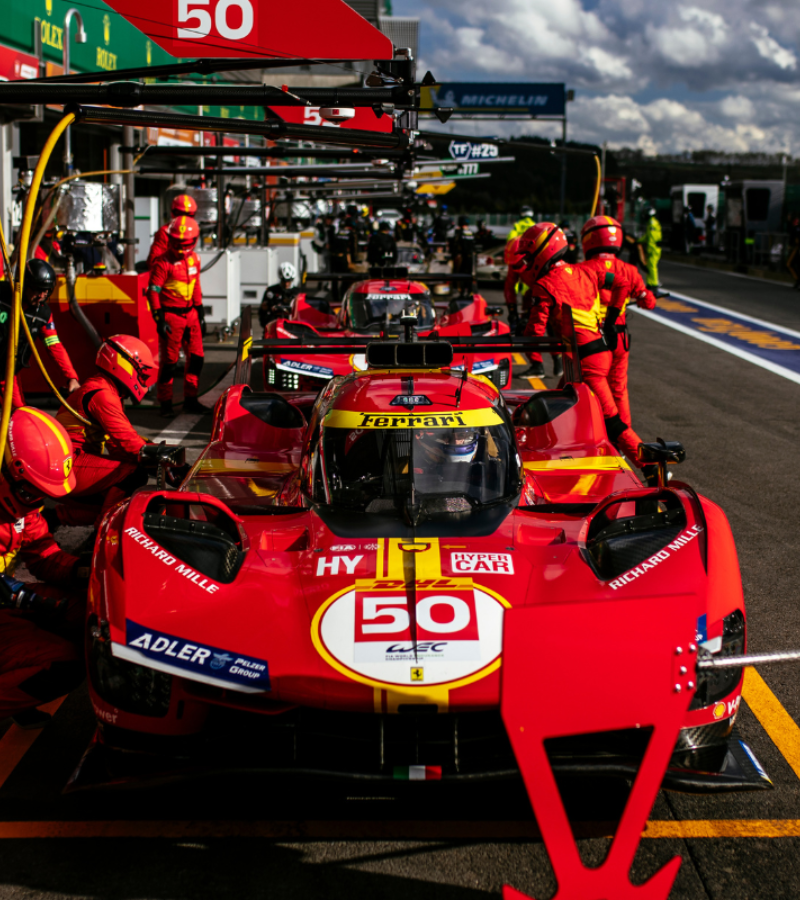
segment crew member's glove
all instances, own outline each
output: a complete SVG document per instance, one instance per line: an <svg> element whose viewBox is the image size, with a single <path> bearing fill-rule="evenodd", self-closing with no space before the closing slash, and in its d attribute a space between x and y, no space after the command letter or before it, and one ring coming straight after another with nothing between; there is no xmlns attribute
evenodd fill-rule
<svg viewBox="0 0 800 900"><path fill-rule="evenodd" d="M31 589L29 585L18 581L8 576L2 575L0 579L0 608L20 609L36 614L42 614L46 616L61 615L65 612L68 602L66 597L60 597L54 598L41 596Z"/></svg>
<svg viewBox="0 0 800 900"><path fill-rule="evenodd" d="M205 318L205 313L203 305L198 305L194 307L196 309L201 331L201 335L205 337L207 332L207 328Z"/></svg>
<svg viewBox="0 0 800 900"><path fill-rule="evenodd" d="M156 324L157 332L160 337L165 338L171 333L171 327L166 321L163 309L153 310L153 316Z"/></svg>
<svg viewBox="0 0 800 900"><path fill-rule="evenodd" d="M603 334L608 347L612 352L616 349L618 342L618 334L616 330L616 323L621 311L617 308L609 308L606 315L605 321L603 325Z"/></svg>
<svg viewBox="0 0 800 900"><path fill-rule="evenodd" d="M519 315L516 309L509 309L508 316L508 323L510 330L511 334L516 334L520 319L519 320Z"/></svg>

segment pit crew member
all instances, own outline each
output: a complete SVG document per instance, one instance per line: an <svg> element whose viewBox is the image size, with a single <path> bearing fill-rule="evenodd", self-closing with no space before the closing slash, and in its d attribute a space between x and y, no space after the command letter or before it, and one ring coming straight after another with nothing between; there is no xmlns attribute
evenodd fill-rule
<svg viewBox="0 0 800 900"><path fill-rule="evenodd" d="M467 274L472 275L474 271L475 247L475 238L474 233L470 227L468 217L461 215L458 219L458 223L453 236L450 241L450 251L453 258L453 274ZM464 293L470 290L470 286L462 283L461 292Z"/></svg>
<svg viewBox="0 0 800 900"><path fill-rule="evenodd" d="M137 434L124 411L123 402L126 397L139 404L157 378L157 368L150 350L141 339L126 335L116 335L105 340L96 356L97 371L85 381L83 385L68 397L68 404L93 424L88 426L81 422L65 407L60 408L57 418L69 434L74 448L74 473L76 485L66 502L57 506L58 522L69 525L90 525L95 523L114 505L148 482L148 476L141 464L141 451L147 442Z"/></svg>
<svg viewBox="0 0 800 900"><path fill-rule="evenodd" d="M157 258L161 256L167 251L169 242L169 229L171 222L168 222L158 229L148 254L147 263L148 270L152 269ZM182 216L195 217L197 210L197 203L189 194L180 194L173 198L171 206L171 214L173 219Z"/></svg>
<svg viewBox="0 0 800 900"><path fill-rule="evenodd" d="M406 207L402 218L397 221L395 227L395 238L397 242L403 242L418 243L420 239L420 230L416 216L411 207Z"/></svg>
<svg viewBox="0 0 800 900"><path fill-rule="evenodd" d="M262 327L266 329L268 323L278 318L288 316L293 302L298 290L292 286L297 274L295 266L288 261L282 263L279 268L280 280L277 284L269 286L265 291L258 311L259 321Z"/></svg>
<svg viewBox="0 0 800 900"><path fill-rule="evenodd" d="M367 251L367 260L370 266L382 267L395 265L398 257L397 243L391 233L388 221L382 220L379 225L379 229L370 238Z"/></svg>
<svg viewBox="0 0 800 900"><path fill-rule="evenodd" d="M519 250L519 238L515 238L507 243L504 254L505 261L508 267L504 288L504 296L507 305L509 325L513 333L519 333L520 328L524 331L530 314L531 298L529 287L521 279L521 275L524 270L524 260ZM530 352L526 354L530 364L528 370L524 373L524 377L544 377L545 371L541 353ZM552 354L553 364L553 377L560 377L563 373L561 354ZM519 299L523 308L520 316L517 305ZM547 332L552 334L552 326L548 323Z"/></svg>
<svg viewBox="0 0 800 900"><path fill-rule="evenodd" d="M584 267L567 265L563 258L568 251L569 245L563 231L553 222L542 222L528 230L520 239L519 248L524 257L525 267L521 277L531 289L533 305L526 330L527 335L543 336L552 314L555 328L560 332L562 325L562 308L565 304L571 308L584 380L596 395L602 408L609 439L640 468L638 449L641 439L621 417L608 381L612 360L612 353L601 329L602 321L600 290L605 287L605 276ZM627 281L615 280L608 310L619 310L630 292Z"/></svg>
<svg viewBox="0 0 800 900"><path fill-rule="evenodd" d="M659 285L658 266L661 256L662 231L660 223L656 216L656 211L654 207L650 207L647 212L647 223L644 235L640 238L639 242L644 248L646 260L646 285L651 290L657 289Z"/></svg>
<svg viewBox="0 0 800 900"><path fill-rule="evenodd" d="M55 270L45 260L31 258L26 265L22 303L24 315L33 338L42 341L67 381L67 388L70 392L78 388L80 383L67 351L60 341L48 303L56 284ZM6 279L0 282L0 358L6 360L7 342L10 337L10 328L12 305L11 285ZM24 330L20 327L15 373L19 373L22 368L30 366L32 351ZM21 389L15 377L13 388L13 408L17 409L25 404ZM0 389L5 390L5 383L0 381Z"/></svg>
<svg viewBox="0 0 800 900"><path fill-rule="evenodd" d="M13 412L9 426L7 450L0 471L0 719L13 715L21 726L38 727L47 719L34 708L71 691L83 681L83 664L80 640L83 630L85 582L88 575L84 560L60 550L40 512L43 497L63 498L75 487L70 439L61 425L45 413L26 406ZM24 562L39 583L21 583L13 577L17 563Z"/></svg>
<svg viewBox="0 0 800 900"><path fill-rule="evenodd" d="M621 260L619 256L623 246L623 228L617 220L606 216L596 216L586 222L580 235L586 262L580 264L605 279L605 285L600 292L604 325L602 330L610 336L609 347L616 341L616 345L612 350L612 363L608 378L609 384L623 422L632 424L628 392L628 370L630 339L626 321L626 307L629 302L635 302L640 308L653 309L656 305L656 297L646 287L637 268ZM611 298L611 288L617 279L628 283L630 294L621 309L608 309Z"/></svg>
<svg viewBox="0 0 800 900"><path fill-rule="evenodd" d="M148 298L160 339L160 366L157 397L161 404L160 414L165 417L172 417L173 381L182 345L186 356L183 408L185 412L204 413L209 411L197 400L199 379L204 363L203 337L206 330L200 282L200 261L194 250L199 234L199 227L193 218L181 216L172 221L169 227L169 245L166 253L157 259L151 272L148 290Z"/></svg>
<svg viewBox="0 0 800 900"><path fill-rule="evenodd" d="M506 239L507 243L522 236L529 228L533 227L536 223L533 217L534 215L533 209L529 206L523 206L520 211L520 218L512 227Z"/></svg>

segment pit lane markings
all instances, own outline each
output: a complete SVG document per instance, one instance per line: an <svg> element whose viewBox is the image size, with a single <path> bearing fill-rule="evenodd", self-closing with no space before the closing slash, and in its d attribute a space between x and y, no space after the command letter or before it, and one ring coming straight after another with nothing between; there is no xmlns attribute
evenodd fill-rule
<svg viewBox="0 0 800 900"><path fill-rule="evenodd" d="M745 671L745 677L742 694L750 709L775 745L795 773L800 779L800 729L755 668L747 667Z"/></svg>
<svg viewBox="0 0 800 900"><path fill-rule="evenodd" d="M530 376L526 378L534 390L547 390L546 385L541 378Z"/></svg>
<svg viewBox="0 0 800 900"><path fill-rule="evenodd" d="M171 442L179 442L187 436L203 418L202 414L195 414L181 413L164 429L154 438L155 443L164 440ZM216 385L198 398L211 410L219 398L233 383L234 372L233 366Z"/></svg>
<svg viewBox="0 0 800 900"><path fill-rule="evenodd" d="M513 353L513 360L515 365L526 365L527 361L523 354L519 353Z"/></svg>
<svg viewBox="0 0 800 900"><path fill-rule="evenodd" d="M0 789L3 786L32 745L42 733L44 729L22 729L13 723L0 740ZM66 698L66 696L39 707L41 711L54 715Z"/></svg>
<svg viewBox="0 0 800 900"><path fill-rule="evenodd" d="M385 819L370 821L252 821L174 820L16 821L0 822L0 840L56 838L104 838L197 839L234 838L349 840L466 840L541 839L541 833L535 821L391 821ZM716 820L655 820L647 822L642 839L796 838L800 835L800 820L738 820L720 819ZM612 822L576 822L571 825L577 839L613 838L616 826Z"/></svg>
<svg viewBox="0 0 800 900"><path fill-rule="evenodd" d="M800 341L800 332L697 299L688 295L673 292L670 298L662 302L662 307L651 311L633 307L629 308L636 313L722 350L796 383L800 384L800 359L791 360L797 366L797 370L779 364L755 352L751 352L701 330L700 327L717 328L717 333L726 335L731 339L744 340L736 337L736 330L743 334L748 327L741 323L748 323L768 330L760 333L750 328L750 333L754 338L762 336L764 345L760 348L762 353L797 353L800 349L794 342ZM699 320L692 314L701 313L703 309L724 315L727 319ZM693 304L702 309L670 310L668 305L676 300L683 303ZM697 326L686 325L669 317L669 315L693 315L691 322L697 322ZM785 342L789 347L770 350L769 344Z"/></svg>

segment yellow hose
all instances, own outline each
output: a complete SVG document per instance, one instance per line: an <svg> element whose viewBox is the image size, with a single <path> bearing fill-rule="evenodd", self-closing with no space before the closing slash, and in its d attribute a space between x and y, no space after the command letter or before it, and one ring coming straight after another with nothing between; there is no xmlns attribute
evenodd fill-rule
<svg viewBox="0 0 800 900"><path fill-rule="evenodd" d="M5 374L5 386L0 417L0 461L5 457L8 429L11 416L15 367L20 327L25 268L32 224L38 194L47 164L57 142L66 128L76 120L75 114L69 113L60 120L46 141L36 167L26 202L19 242L19 278L13 289L12 311L9 326L9 334ZM9 279L13 276L9 267ZM6 254L4 249L4 262L6 262Z"/></svg>
<svg viewBox="0 0 800 900"><path fill-rule="evenodd" d="M596 154L594 158L596 164L597 176L594 198L591 215L594 216L598 214L598 210L601 190L602 176L602 171L601 162L598 156Z"/></svg>

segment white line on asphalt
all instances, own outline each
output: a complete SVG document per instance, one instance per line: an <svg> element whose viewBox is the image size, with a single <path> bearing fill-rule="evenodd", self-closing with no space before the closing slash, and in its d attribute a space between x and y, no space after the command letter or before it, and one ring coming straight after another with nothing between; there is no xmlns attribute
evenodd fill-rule
<svg viewBox="0 0 800 900"><path fill-rule="evenodd" d="M800 384L800 374L772 363L746 351L734 347L709 335L671 321L651 311L632 307L638 314L718 348L796 383Z"/></svg>
<svg viewBox="0 0 800 900"><path fill-rule="evenodd" d="M757 318L723 307L708 302L691 296L675 292L670 292L670 297L673 297L700 305L719 312L751 322L776 331L780 331L793 337L800 338L800 332Z"/></svg>
<svg viewBox="0 0 800 900"><path fill-rule="evenodd" d="M161 431L154 439L156 443L162 440L179 441L185 437L197 424L204 417L200 414L190 414L182 413L173 420L168 427Z"/></svg>
<svg viewBox="0 0 800 900"><path fill-rule="evenodd" d="M710 273L716 273L759 282L763 284L782 286L793 290L793 285L787 282L755 276L746 275L746 274L708 267L698 266L686 263L681 263L670 260L664 260L670 265L674 265L698 271L698 270Z"/></svg>

